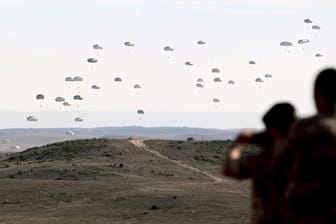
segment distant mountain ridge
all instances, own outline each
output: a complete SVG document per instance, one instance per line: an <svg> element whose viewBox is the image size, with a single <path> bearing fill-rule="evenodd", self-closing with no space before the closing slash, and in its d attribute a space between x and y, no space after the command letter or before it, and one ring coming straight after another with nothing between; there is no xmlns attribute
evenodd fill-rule
<svg viewBox="0 0 336 224"><path fill-rule="evenodd" d="M130 138L153 139L185 140L189 137L192 137L196 140L221 140L232 139L239 133L245 129L230 129L226 130L216 129L196 128L186 127L151 127L129 126L125 126L123 127L108 127L86 128L52 128L30 129L0 129L0 151L10 151L11 146L15 145L19 145L22 151L30 147L39 146L60 141L87 138ZM70 130L75 134L72 136L65 133Z"/></svg>

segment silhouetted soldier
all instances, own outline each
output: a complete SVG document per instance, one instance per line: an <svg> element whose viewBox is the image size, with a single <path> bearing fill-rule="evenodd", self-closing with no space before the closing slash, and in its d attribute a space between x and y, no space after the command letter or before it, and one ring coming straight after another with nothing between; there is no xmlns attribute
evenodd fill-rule
<svg viewBox="0 0 336 224"><path fill-rule="evenodd" d="M280 198L283 194L283 174L274 169L274 157L277 157L277 149L282 149L287 143L287 136L289 127L295 122L295 110L293 106L287 103L281 103L275 105L267 112L263 118L266 128L264 132L256 133L243 133L236 139L235 146L229 152L224 167L224 175L239 179L252 178L252 216L251 223L257 224L282 223L282 218L279 207ZM260 151L245 153L240 152L246 145L244 144L257 144L261 146Z"/></svg>
<svg viewBox="0 0 336 224"><path fill-rule="evenodd" d="M294 125L288 147L285 148L281 161L283 167L289 167L286 191L284 193L283 212L286 223L306 224L311 223L317 224L326 223L336 223L336 123L336 69L325 69L316 78L314 89L314 96L316 107L318 112L315 116L301 120Z"/></svg>

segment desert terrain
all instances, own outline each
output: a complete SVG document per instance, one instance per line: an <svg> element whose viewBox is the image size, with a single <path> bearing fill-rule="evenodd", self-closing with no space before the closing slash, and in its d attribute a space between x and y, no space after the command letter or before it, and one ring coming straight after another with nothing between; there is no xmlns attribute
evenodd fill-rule
<svg viewBox="0 0 336 224"><path fill-rule="evenodd" d="M1 154L0 169L0 223L105 223L149 223L232 223L243 224L249 221L250 200L249 181L234 181L222 176L221 171L223 164L224 155L232 144L231 140L221 141L187 141L124 139L123 140L99 138L66 141L33 148L17 153Z"/></svg>

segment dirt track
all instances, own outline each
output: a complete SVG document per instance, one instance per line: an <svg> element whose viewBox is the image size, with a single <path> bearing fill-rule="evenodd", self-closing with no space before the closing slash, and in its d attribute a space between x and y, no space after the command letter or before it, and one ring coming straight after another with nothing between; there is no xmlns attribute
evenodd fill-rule
<svg viewBox="0 0 336 224"><path fill-rule="evenodd" d="M201 170L197 168L186 164L180 161L172 159L165 155L159 152L154 149L152 149L145 144L142 139L137 139L133 140L130 140L131 143L140 148L160 158L165 159L181 167L203 174L208 177L212 179L215 183L219 183L223 181L223 178L217 177L213 175L206 171Z"/></svg>

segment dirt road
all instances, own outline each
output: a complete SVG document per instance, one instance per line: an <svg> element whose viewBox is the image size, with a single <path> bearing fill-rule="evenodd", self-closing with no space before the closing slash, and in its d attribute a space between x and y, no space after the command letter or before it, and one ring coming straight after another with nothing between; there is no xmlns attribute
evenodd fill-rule
<svg viewBox="0 0 336 224"><path fill-rule="evenodd" d="M202 174L208 177L214 181L215 183L219 183L223 181L223 179L219 177L213 175L205 171L201 170L197 168L186 164L180 161L172 159L165 155L164 155L156 150L149 147L140 139L132 139L134 140L130 140L130 142L139 148L144 150L158 157L169 161L177 165L182 167Z"/></svg>

